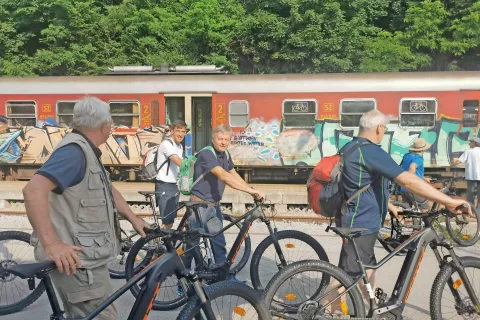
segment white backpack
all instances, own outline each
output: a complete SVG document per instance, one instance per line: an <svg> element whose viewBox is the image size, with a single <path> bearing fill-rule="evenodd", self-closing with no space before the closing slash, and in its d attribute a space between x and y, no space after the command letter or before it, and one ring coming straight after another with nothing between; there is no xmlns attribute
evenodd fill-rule
<svg viewBox="0 0 480 320"><path fill-rule="evenodd" d="M170 163L170 159L165 160L157 170L156 166L158 157L158 151L160 144L150 149L146 154L143 162L141 167L143 176L145 180L156 180L158 173L164 165L168 162L167 174L168 176L169 167ZM168 141L173 144L173 142L169 139L165 139Z"/></svg>

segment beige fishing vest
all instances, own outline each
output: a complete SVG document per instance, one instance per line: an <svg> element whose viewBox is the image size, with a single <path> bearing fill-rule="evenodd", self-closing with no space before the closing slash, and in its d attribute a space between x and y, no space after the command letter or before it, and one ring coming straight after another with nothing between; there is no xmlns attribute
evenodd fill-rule
<svg viewBox="0 0 480 320"><path fill-rule="evenodd" d="M83 180L78 184L67 189L60 195L50 192L49 197L49 215L54 229L59 239L63 242L81 247L84 252L78 252L83 268L92 268L104 265L115 258L120 252L120 234L118 218L114 208L111 190L111 183L108 173L102 169L99 161L86 139L77 133L70 133L56 146L55 150L70 143L77 143L82 149L86 158L86 172ZM32 243L35 247L35 257L39 262L48 259L35 231L32 235Z"/></svg>

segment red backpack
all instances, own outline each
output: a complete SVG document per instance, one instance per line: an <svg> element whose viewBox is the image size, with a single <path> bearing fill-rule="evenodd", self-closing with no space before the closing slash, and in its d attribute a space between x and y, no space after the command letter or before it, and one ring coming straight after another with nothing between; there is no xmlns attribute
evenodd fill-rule
<svg viewBox="0 0 480 320"><path fill-rule="evenodd" d="M358 143L353 146L345 153L342 152L343 148L336 154L332 156L323 157L313 170L307 182L308 201L311 208L315 213L330 218L334 218L346 204L350 202L364 191L370 187L370 183L359 190L351 197L345 201L341 179L344 165L345 158L352 154L356 149L371 142L366 141Z"/></svg>

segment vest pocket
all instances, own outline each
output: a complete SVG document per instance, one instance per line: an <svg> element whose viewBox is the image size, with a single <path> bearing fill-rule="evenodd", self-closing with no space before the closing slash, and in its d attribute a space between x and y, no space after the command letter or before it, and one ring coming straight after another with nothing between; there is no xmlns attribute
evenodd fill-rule
<svg viewBox="0 0 480 320"><path fill-rule="evenodd" d="M102 179L101 175L102 169L98 167L89 167L90 173L88 181L89 189L92 190L102 189L103 187Z"/></svg>
<svg viewBox="0 0 480 320"><path fill-rule="evenodd" d="M80 257L86 260L93 260L105 258L109 257L113 251L113 247L110 238L109 233L103 232L82 232L74 235L74 240L75 244L82 248L83 252L78 253Z"/></svg>
<svg viewBox="0 0 480 320"><path fill-rule="evenodd" d="M79 222L92 223L105 222L107 219L107 204L105 198L92 198L88 199L80 199L80 206L78 214L78 218L77 218Z"/></svg>

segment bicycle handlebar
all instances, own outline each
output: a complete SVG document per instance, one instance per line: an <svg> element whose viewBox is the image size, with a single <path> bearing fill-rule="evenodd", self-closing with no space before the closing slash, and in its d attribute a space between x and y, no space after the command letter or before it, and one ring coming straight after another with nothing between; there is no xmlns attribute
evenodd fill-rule
<svg viewBox="0 0 480 320"><path fill-rule="evenodd" d="M416 211L405 209L397 213L400 215L412 218L423 218L421 219L430 218L436 218L440 216L445 215L451 218L455 217L457 215L449 211L447 208L442 208L442 209L435 211L423 214ZM466 209L468 208L468 204L465 203L460 206L456 208L457 210Z"/></svg>

